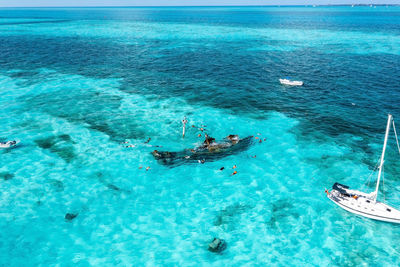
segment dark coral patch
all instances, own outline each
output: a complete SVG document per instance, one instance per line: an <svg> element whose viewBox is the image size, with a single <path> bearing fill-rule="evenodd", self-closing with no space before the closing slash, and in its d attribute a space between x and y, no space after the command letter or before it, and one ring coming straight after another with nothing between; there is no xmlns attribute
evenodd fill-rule
<svg viewBox="0 0 400 267"><path fill-rule="evenodd" d="M40 148L45 149L49 149L53 146L54 146L56 142L55 140L55 136L51 136L51 137L40 139L36 139L35 142Z"/></svg>
<svg viewBox="0 0 400 267"><path fill-rule="evenodd" d="M78 215L78 213L74 214L76 213L66 213L65 218L66 220L70 221L77 217Z"/></svg>
<svg viewBox="0 0 400 267"><path fill-rule="evenodd" d="M142 123L131 117L128 120L127 117L120 114L119 109L122 99L120 96L77 88L70 90L60 90L55 92L42 94L34 96L22 97L21 101L25 101L28 108L34 107L55 117L59 117L74 123L83 123L89 128L107 134L113 141L121 141L127 139L141 139L150 134L142 127ZM69 141L67 136L59 136L65 141ZM64 108L59 108L61 106Z"/></svg>
<svg viewBox="0 0 400 267"><path fill-rule="evenodd" d="M8 180L12 179L15 175L13 173L5 172L1 172L0 175L0 179Z"/></svg>
<svg viewBox="0 0 400 267"><path fill-rule="evenodd" d="M107 187L108 188L115 191L119 191L120 189L120 188L112 184L108 184Z"/></svg>
<svg viewBox="0 0 400 267"><path fill-rule="evenodd" d="M36 139L35 142L40 148L49 150L51 152L56 154L68 163L72 162L77 156L74 147L71 145L74 143L69 135L63 134L56 136L52 136L40 139Z"/></svg>
<svg viewBox="0 0 400 267"><path fill-rule="evenodd" d="M216 226L220 226L224 224L231 224L235 221L235 217L240 215L244 213L251 208L249 205L238 204L234 204L234 205L229 206L224 209L219 211L214 222L215 227Z"/></svg>
<svg viewBox="0 0 400 267"><path fill-rule="evenodd" d="M64 186L63 182L55 179L51 179L49 182L51 185L55 190L55 191L60 192L64 190Z"/></svg>
<svg viewBox="0 0 400 267"><path fill-rule="evenodd" d="M299 217L299 213L293 212L294 205L288 200L279 200L275 202L272 205L271 217L268 223L272 228L276 228L280 224L290 223L289 222L291 217L292 218L296 219Z"/></svg>

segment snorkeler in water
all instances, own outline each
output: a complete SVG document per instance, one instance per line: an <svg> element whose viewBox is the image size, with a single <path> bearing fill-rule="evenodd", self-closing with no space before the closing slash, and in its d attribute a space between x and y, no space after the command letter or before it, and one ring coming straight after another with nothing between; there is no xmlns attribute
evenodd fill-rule
<svg viewBox="0 0 400 267"><path fill-rule="evenodd" d="M187 125L188 121L186 118L186 115L182 121L183 125L182 136L183 139L185 137L186 123Z"/></svg>

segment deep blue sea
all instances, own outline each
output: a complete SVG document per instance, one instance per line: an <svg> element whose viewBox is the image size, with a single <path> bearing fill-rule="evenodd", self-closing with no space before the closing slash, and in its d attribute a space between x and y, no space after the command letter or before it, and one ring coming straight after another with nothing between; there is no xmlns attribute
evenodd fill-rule
<svg viewBox="0 0 400 267"><path fill-rule="evenodd" d="M324 190L339 182L367 192L374 190L375 174L368 178L380 156L388 112L400 126L400 6L350 7L244 7L140 8L70 8L0 9L0 141L20 139L19 147L0 150L0 266L317 266L400 266L400 227L355 216L339 208L326 197ZM230 134L253 137L251 146L214 160L184 161L175 166L161 164L149 153L155 149L174 152L196 147L203 142L205 133L198 128L205 128L210 135L219 140ZM393 136L389 140L384 182L379 198L400 207L400 163ZM215 236L224 239L228 247L221 253L211 253L206 247ZM305 82L303 87L282 86L278 79L288 76ZM188 122L186 137L182 138L182 120L186 115Z"/></svg>

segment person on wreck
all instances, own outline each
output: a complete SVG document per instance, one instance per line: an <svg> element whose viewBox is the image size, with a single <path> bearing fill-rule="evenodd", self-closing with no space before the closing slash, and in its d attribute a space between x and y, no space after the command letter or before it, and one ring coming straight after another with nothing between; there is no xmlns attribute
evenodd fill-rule
<svg viewBox="0 0 400 267"><path fill-rule="evenodd" d="M210 136L206 134L205 135L205 141L203 143L203 147L209 150L209 152L219 152L221 148L222 149L226 147L225 146L224 144L217 143L215 142L215 138L213 138Z"/></svg>
<svg viewBox="0 0 400 267"><path fill-rule="evenodd" d="M210 137L209 135L205 134L205 141L203 143L204 146L208 148L213 144L215 143L215 138Z"/></svg>
<svg viewBox="0 0 400 267"><path fill-rule="evenodd" d="M239 136L237 135L230 135L225 138L228 139L232 144L233 145L237 144L239 141Z"/></svg>
<svg viewBox="0 0 400 267"><path fill-rule="evenodd" d="M161 157L161 153L160 155L157 150L154 150L152 153L153 156L157 158L160 158Z"/></svg>
<svg viewBox="0 0 400 267"><path fill-rule="evenodd" d="M238 135L230 135L225 138L228 142L229 143L216 143L214 138L213 138L206 134L205 136L205 140L203 143L203 147L206 148L211 152L217 152L221 149L227 148L233 145L236 145L239 141L240 140Z"/></svg>

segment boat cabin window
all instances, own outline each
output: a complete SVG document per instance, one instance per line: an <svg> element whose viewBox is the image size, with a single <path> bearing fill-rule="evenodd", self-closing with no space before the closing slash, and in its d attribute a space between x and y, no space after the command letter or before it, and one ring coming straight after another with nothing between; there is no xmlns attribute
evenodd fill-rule
<svg viewBox="0 0 400 267"><path fill-rule="evenodd" d="M367 203L370 203L370 200L366 200Z"/></svg>
<svg viewBox="0 0 400 267"><path fill-rule="evenodd" d="M387 208L387 211L390 212L391 212L391 209Z"/></svg>

